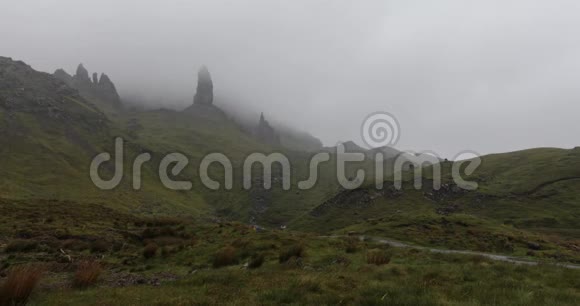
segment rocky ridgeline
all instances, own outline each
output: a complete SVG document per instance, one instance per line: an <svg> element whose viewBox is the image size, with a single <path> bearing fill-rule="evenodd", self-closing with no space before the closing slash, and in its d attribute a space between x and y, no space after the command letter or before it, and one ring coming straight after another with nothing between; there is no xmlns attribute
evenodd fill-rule
<svg viewBox="0 0 580 306"><path fill-rule="evenodd" d="M19 113L26 113L34 115L41 119L54 119L59 121L80 120L95 123L103 122L104 116L91 104L85 101L76 90L49 74L36 71L23 62L0 56L0 110L4 112L8 118L14 118Z"/></svg>
<svg viewBox="0 0 580 306"><path fill-rule="evenodd" d="M102 73L99 78L97 73L93 73L91 78L86 68L81 64L77 67L76 74L72 76L62 69L59 69L54 72L55 77L63 81L70 86L78 90L84 96L90 99L95 99L111 105L116 108L121 108L121 99L114 84L106 74Z"/></svg>

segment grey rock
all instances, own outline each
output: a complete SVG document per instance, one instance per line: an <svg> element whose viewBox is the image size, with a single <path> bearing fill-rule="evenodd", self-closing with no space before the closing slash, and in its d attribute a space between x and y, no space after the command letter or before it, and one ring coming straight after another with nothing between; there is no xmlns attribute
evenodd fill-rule
<svg viewBox="0 0 580 306"><path fill-rule="evenodd" d="M265 143L273 145L280 145L280 140L279 136L269 123L265 118L263 113L261 113L258 125L255 132L256 138Z"/></svg>
<svg viewBox="0 0 580 306"><path fill-rule="evenodd" d="M84 64L79 64L76 71L76 75L73 77L76 79L82 81L90 82L89 76L88 72L83 65Z"/></svg>
<svg viewBox="0 0 580 306"><path fill-rule="evenodd" d="M213 83L209 72L206 66L202 66L198 73L198 79L196 93L194 97L194 104L209 105L213 104L213 97L214 99L213 90Z"/></svg>

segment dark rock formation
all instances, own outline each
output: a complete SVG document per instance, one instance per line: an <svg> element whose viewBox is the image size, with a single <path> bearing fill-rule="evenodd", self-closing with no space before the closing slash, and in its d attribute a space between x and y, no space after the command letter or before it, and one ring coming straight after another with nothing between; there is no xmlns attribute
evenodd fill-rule
<svg viewBox="0 0 580 306"><path fill-rule="evenodd" d="M310 213L311 216L316 217L323 216L333 209L341 209L350 210L350 212L367 208L374 204L375 199L382 197L388 199L395 199L403 194L403 190L398 190L392 186L381 190L377 190L369 188L359 188L351 190L343 190L334 196L313 209Z"/></svg>
<svg viewBox="0 0 580 306"><path fill-rule="evenodd" d="M190 115L194 118L198 117L204 120L214 121L218 124L223 124L223 122L229 119L224 111L213 104L214 99L213 88L213 84L210 73L204 65L198 72L198 77L197 90L193 100L193 104L186 108L183 112Z"/></svg>
<svg viewBox="0 0 580 306"><path fill-rule="evenodd" d="M197 86L196 93L194 97L194 104L207 105L212 105L214 96L213 93L213 84L210 73L204 65L198 72L198 81Z"/></svg>
<svg viewBox="0 0 580 306"><path fill-rule="evenodd" d="M87 130L92 130L98 128L104 124L105 116L91 103L81 97L78 91L67 85L62 79L72 80L71 76L61 70L54 72L58 79L54 76L36 71L21 61L15 61L9 58L0 57L0 113L4 113L4 117L0 118L0 135L6 140L7 135L29 137L29 125L19 119L19 114L24 113L35 118L43 127L45 123L52 122L56 125L65 124L72 130L81 127Z"/></svg>
<svg viewBox="0 0 580 306"><path fill-rule="evenodd" d="M264 117L263 113L261 113L260 118L258 125L256 129L256 138L265 143L273 145L278 145L280 144L280 140L279 136Z"/></svg>
<svg viewBox="0 0 580 306"><path fill-rule="evenodd" d="M109 101L112 101L116 103L120 103L120 98L114 84L106 74L102 73L97 85L103 98Z"/></svg>
<svg viewBox="0 0 580 306"><path fill-rule="evenodd" d="M79 64L77 68L75 77L74 78L82 82L90 82L88 71L84 68L83 64Z"/></svg>
<svg viewBox="0 0 580 306"><path fill-rule="evenodd" d="M62 69L58 69L54 72L54 76L58 79L62 80L63 81L67 84L71 84L72 80L73 77L67 73L67 72Z"/></svg>
<svg viewBox="0 0 580 306"><path fill-rule="evenodd" d="M78 90L82 96L104 106L108 107L112 106L115 108L121 108L121 100L115 86L108 76L102 73L99 80L97 73L93 73L91 79L87 70L81 63L77 68L76 74L72 77L62 69L56 70L53 75L57 78L63 81L68 85Z"/></svg>

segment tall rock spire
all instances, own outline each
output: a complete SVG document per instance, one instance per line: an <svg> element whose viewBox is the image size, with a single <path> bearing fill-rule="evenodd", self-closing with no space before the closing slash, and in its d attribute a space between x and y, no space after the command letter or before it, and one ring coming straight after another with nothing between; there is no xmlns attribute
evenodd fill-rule
<svg viewBox="0 0 580 306"><path fill-rule="evenodd" d="M82 81L86 81L90 82L90 80L88 72L85 68L82 63L78 65L76 72L75 78Z"/></svg>
<svg viewBox="0 0 580 306"><path fill-rule="evenodd" d="M202 66L198 73L198 77L197 88L196 93L194 97L194 104L209 105L213 105L213 83L210 74L206 66Z"/></svg>
<svg viewBox="0 0 580 306"><path fill-rule="evenodd" d="M258 125L255 132L256 137L261 141L273 145L280 145L280 140L279 136L273 128L265 118L263 113L261 113Z"/></svg>

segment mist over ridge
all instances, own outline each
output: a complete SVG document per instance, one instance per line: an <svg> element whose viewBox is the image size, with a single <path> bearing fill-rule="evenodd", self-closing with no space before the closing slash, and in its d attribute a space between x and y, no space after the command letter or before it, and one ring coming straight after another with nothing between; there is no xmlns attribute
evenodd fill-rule
<svg viewBox="0 0 580 306"><path fill-rule="evenodd" d="M107 71L124 99L153 107L183 109L191 103L195 92L196 71L206 64L214 79L217 105L232 109L242 109L257 119L263 111L272 122L302 129L319 138L329 147L340 141L353 140L361 145L360 124L369 113L380 110L395 114L403 127L399 149L432 150L447 158L459 151L469 149L483 153L502 152L534 147L572 147L580 129L574 114L578 113L580 65L580 42L577 37L579 3L561 0L556 3L540 1L484 2L440 1L436 4L402 1L371 1L362 6L347 1L274 3L270 1L233 2L229 1L168 2L165 6L153 1L126 2L102 1L97 3L53 0L35 2L39 9L31 12L26 3L15 3L3 9L0 32L7 39L0 47L0 54L23 60L37 69L52 73L58 67L71 72L80 61L91 71ZM9 24L21 23L18 36L13 33Z"/></svg>

